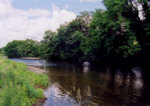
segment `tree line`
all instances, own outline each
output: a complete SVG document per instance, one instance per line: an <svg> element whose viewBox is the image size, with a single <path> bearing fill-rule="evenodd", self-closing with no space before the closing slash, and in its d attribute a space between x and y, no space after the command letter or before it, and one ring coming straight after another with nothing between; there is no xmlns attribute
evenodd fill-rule
<svg viewBox="0 0 150 106"><path fill-rule="evenodd" d="M94 61L98 61L105 58L121 58L121 59L134 57L139 56L145 56L143 57L149 56L150 52L150 0L103 0L106 10L98 9L93 12L83 12L79 15L72 22L63 24L58 28L56 32L48 31L45 32L45 35L42 41L38 43L33 42L33 46L29 47L27 41L13 41L13 45L10 43L5 47L5 51L8 56L11 52L12 53L10 57L17 56L39 56L49 60L51 59L58 60L68 60L79 61L83 60ZM22 44L14 48L14 47L18 42L22 42ZM17 49L19 52L15 53Z"/></svg>
<svg viewBox="0 0 150 106"><path fill-rule="evenodd" d="M40 43L38 41L34 41L30 39L26 39L28 40L15 40L11 42L10 42L3 48L5 52L6 55L10 58L25 57L36 57L40 56L40 51L39 53L40 49Z"/></svg>

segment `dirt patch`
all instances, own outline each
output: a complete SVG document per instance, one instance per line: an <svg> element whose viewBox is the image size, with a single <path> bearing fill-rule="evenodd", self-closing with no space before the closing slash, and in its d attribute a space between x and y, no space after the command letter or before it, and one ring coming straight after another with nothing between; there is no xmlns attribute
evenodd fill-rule
<svg viewBox="0 0 150 106"><path fill-rule="evenodd" d="M30 71L40 74L45 73L47 72L43 69L32 66L27 66L28 70L30 70Z"/></svg>

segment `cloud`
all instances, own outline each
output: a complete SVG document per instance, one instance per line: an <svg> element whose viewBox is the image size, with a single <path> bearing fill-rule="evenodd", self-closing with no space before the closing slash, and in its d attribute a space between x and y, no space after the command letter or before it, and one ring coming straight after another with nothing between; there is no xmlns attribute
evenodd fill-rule
<svg viewBox="0 0 150 106"><path fill-rule="evenodd" d="M49 29L54 31L62 24L66 22L70 22L72 20L76 18L76 14L65 9L60 9L54 4L52 4L52 9L51 11L37 8L35 9L31 8L28 10L23 10L16 8L15 8L11 5L12 1L13 0L0 0L0 8L1 6L0 13L0 47L2 47L6 45L9 42L13 40L24 40L28 38L39 41L43 38L44 34L44 31Z"/></svg>
<svg viewBox="0 0 150 106"><path fill-rule="evenodd" d="M69 5L67 3L64 8L67 9L69 8Z"/></svg>
<svg viewBox="0 0 150 106"><path fill-rule="evenodd" d="M103 0L78 0L81 2L101 2Z"/></svg>

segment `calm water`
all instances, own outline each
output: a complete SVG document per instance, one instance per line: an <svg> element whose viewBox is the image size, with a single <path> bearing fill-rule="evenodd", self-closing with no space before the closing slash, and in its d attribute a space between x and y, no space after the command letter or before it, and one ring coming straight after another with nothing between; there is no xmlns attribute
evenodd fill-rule
<svg viewBox="0 0 150 106"><path fill-rule="evenodd" d="M48 88L46 89L44 93L47 98L47 99L43 105L44 106L81 106L79 105L86 106L131 106L129 105L134 106L134 105L139 106L150 106L150 75L148 72L150 69L147 65L114 65L108 64L110 65L103 65L87 67L83 67L75 64L64 62L49 62L42 60L29 60L17 59L13 59L14 61L18 61L23 62L29 65L37 66L41 68L44 68L47 72L46 74L49 76L50 84Z"/></svg>

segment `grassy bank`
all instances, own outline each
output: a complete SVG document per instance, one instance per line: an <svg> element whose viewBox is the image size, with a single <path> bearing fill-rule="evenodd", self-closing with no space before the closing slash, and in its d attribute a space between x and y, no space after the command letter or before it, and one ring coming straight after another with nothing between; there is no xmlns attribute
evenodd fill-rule
<svg viewBox="0 0 150 106"><path fill-rule="evenodd" d="M48 85L48 77L44 75L34 73L30 71L28 71L26 65L22 63L17 63L7 59L0 58L0 106L30 106L34 104L38 100L44 98L42 89L40 88L45 87Z"/></svg>

